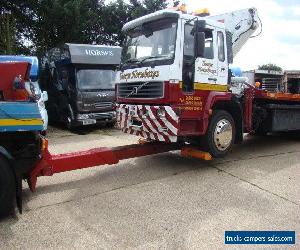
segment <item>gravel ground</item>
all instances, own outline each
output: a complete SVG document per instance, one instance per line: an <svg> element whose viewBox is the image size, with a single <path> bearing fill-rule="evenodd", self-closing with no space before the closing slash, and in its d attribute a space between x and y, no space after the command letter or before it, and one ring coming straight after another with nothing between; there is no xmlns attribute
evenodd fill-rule
<svg viewBox="0 0 300 250"><path fill-rule="evenodd" d="M156 249L299 249L300 215L300 136L283 134L266 137L246 137L245 143L234 147L233 152L223 159L206 162L197 159L183 158L176 152L172 152L126 160L112 166L102 166L39 178L37 192L31 193L25 183L24 194L24 213L0 221L0 249ZM50 128L48 135L50 143L50 152L55 153L72 152L96 147L124 145L137 142L137 137L124 134L115 129L90 129L86 132L72 133L59 128ZM296 230L296 245L224 245L224 234L225 230Z"/></svg>

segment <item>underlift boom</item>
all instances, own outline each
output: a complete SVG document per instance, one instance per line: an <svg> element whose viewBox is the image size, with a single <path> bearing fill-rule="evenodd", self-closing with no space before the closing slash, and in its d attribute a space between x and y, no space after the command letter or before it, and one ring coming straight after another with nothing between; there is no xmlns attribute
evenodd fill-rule
<svg viewBox="0 0 300 250"><path fill-rule="evenodd" d="M138 157L156 154L177 150L181 150L181 155L187 157L189 156L205 160L211 160L212 158L210 154L201 151L188 145L177 143L151 142L140 140L138 144L135 144L111 148L107 147L102 147L78 152L53 155L48 151L48 141L43 138L42 149L42 155L41 159L32 170L27 179L30 188L33 193L36 189L37 177L42 176L52 176L53 174L80 169L109 164L110 165L115 164L122 160Z"/></svg>

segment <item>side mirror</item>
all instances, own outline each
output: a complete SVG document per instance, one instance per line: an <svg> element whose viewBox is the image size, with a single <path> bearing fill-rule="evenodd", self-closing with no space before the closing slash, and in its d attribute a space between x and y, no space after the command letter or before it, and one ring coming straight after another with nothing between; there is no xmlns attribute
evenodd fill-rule
<svg viewBox="0 0 300 250"><path fill-rule="evenodd" d="M41 97L41 98L44 102L47 101L48 101L48 95L47 91L43 91Z"/></svg>
<svg viewBox="0 0 300 250"><path fill-rule="evenodd" d="M195 48L194 46L195 52L194 50L195 58L202 57L204 56L205 44L205 33L203 32L195 32L194 37L195 41L194 44Z"/></svg>

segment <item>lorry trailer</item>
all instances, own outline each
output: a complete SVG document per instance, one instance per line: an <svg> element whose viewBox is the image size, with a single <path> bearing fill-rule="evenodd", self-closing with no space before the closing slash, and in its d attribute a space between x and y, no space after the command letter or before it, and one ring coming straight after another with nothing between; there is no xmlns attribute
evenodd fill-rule
<svg viewBox="0 0 300 250"><path fill-rule="evenodd" d="M250 84L245 77L234 77L230 75L229 65L236 54L259 26L259 19L255 8L243 10L216 16L190 15L174 10L162 10L126 23L123 29L128 36L117 78L117 118L119 127L125 132L140 137L139 143L120 147L100 147L86 151L56 155L49 153L47 139L38 134L35 142L23 140L23 144L32 144L37 147L35 159L22 175L17 175L14 165L19 156L15 153L10 153L11 149L1 145L0 172L0 210L3 215L11 210L13 198L17 196L17 205L21 212L22 179L26 179L31 190L35 192L38 176L51 176L57 173L107 164L115 164L122 160L176 150L180 150L182 155L208 160L218 157L224 157L231 149L233 144L243 142L243 133L264 134L276 131L288 131L300 129L300 94L269 91Z"/></svg>

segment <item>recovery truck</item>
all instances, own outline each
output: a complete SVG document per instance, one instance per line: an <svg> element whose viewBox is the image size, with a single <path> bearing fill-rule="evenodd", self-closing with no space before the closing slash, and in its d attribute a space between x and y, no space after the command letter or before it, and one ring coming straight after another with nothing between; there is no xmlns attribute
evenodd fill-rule
<svg viewBox="0 0 300 250"><path fill-rule="evenodd" d="M234 56L239 52L242 47L261 25L256 8L250 8L219 15L211 16L206 12L201 12L195 15L190 15L179 11L169 10L162 10L139 18L124 25L123 30L127 35L127 41L123 49L120 70L117 81L118 121L122 130L126 133L141 136L148 140L167 142L195 144L214 157L223 157L229 152L233 144L243 142L243 133L265 134L269 132L296 130L300 129L300 95L282 92L273 92L250 85L246 77L232 77L229 68Z"/></svg>
<svg viewBox="0 0 300 250"><path fill-rule="evenodd" d="M247 82L247 78L230 76L229 65L236 54L259 26L260 21L255 8L251 8L211 17L205 13L191 15L173 10L162 10L137 19L125 24L123 30L128 36L126 45L123 50L122 60L117 78L117 118L119 126L124 132L140 136L139 143L114 148L104 147L73 153L53 155L49 152L47 140L39 135L35 145L38 158L19 176L15 175L14 165L18 155L14 156L0 152L1 156L0 169L0 212L9 210L15 194L17 194L17 204L21 212L21 205L22 179L27 180L31 191L35 191L38 177L84 168L108 164L117 164L120 160L176 150L181 150L182 156L190 156L210 160L214 157L222 157L231 149L232 145L243 141L243 133L262 133L300 129L300 95L283 92L272 92L255 87Z"/></svg>

